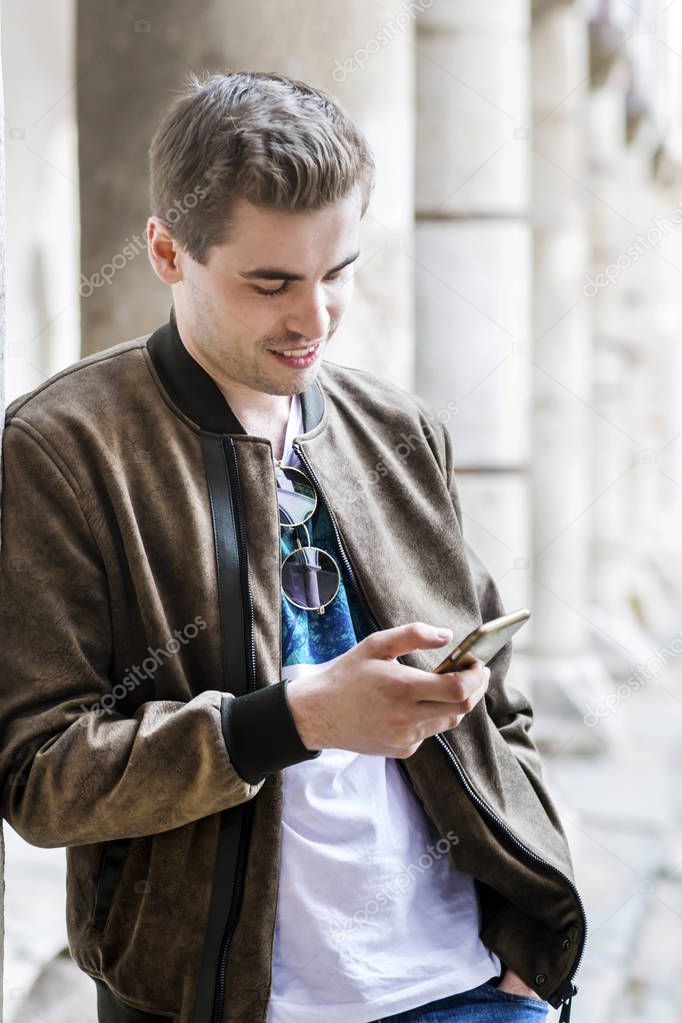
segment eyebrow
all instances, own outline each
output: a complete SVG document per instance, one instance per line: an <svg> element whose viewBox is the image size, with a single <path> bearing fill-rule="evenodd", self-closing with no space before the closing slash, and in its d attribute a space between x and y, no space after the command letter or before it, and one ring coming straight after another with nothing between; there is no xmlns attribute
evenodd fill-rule
<svg viewBox="0 0 682 1023"><path fill-rule="evenodd" d="M279 280L304 281L305 279L304 275L293 273L283 269L268 267L260 267L247 271L242 271L238 274L245 279ZM356 260L360 254L360 249L339 264L327 271L327 275L337 272Z"/></svg>

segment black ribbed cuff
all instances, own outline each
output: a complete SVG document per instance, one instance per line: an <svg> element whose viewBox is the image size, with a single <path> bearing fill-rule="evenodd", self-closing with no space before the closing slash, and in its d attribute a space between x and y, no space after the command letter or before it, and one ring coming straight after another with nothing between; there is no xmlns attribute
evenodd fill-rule
<svg viewBox="0 0 682 1023"><path fill-rule="evenodd" d="M223 735L230 761L239 775L250 784L259 784L268 775L294 764L319 757L322 750L309 750L302 742L293 717L285 688L290 680L286 679L278 683L235 697L223 696L221 703L221 721Z"/></svg>

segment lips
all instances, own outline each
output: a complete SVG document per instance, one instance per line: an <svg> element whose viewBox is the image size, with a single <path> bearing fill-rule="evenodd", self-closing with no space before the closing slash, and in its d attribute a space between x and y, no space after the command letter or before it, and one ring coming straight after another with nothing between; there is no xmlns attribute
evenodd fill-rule
<svg viewBox="0 0 682 1023"><path fill-rule="evenodd" d="M299 347L298 348L290 347L286 349L274 349L270 348L269 350L274 352L277 354L283 354L286 352L301 353L309 351L313 351L317 347L319 343L313 346L308 345Z"/></svg>
<svg viewBox="0 0 682 1023"><path fill-rule="evenodd" d="M320 351L320 344L318 343L311 349L305 349L301 348L284 350L284 351L269 349L269 350L281 364L298 369L302 369L312 365L317 361ZM285 354L286 351L293 351L298 354L289 355Z"/></svg>

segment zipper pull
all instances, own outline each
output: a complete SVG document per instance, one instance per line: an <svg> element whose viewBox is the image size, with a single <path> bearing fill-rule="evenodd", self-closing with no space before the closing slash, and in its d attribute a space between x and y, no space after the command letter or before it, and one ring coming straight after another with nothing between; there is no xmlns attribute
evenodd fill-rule
<svg viewBox="0 0 682 1023"><path fill-rule="evenodd" d="M571 1009L571 1005L573 996L572 995L562 1003L562 1007L558 1023L569 1023L570 1019Z"/></svg>
<svg viewBox="0 0 682 1023"><path fill-rule="evenodd" d="M578 993L578 987L574 982L567 980L562 983L548 1003L555 1008L561 1007L561 1011L558 1023L569 1023L570 1019L571 1005L573 997Z"/></svg>

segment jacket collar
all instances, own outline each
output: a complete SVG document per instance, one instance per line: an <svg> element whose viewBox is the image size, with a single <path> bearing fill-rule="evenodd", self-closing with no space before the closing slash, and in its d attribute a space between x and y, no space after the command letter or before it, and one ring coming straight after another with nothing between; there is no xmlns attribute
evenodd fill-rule
<svg viewBox="0 0 682 1023"><path fill-rule="evenodd" d="M162 383L170 398L179 409L203 430L224 434L243 434L247 433L211 376L190 354L183 343L178 330L174 307L170 309L169 320L150 335L146 342L147 349ZM322 419L325 399L320 384L315 380L300 395L305 433L311 431Z"/></svg>

